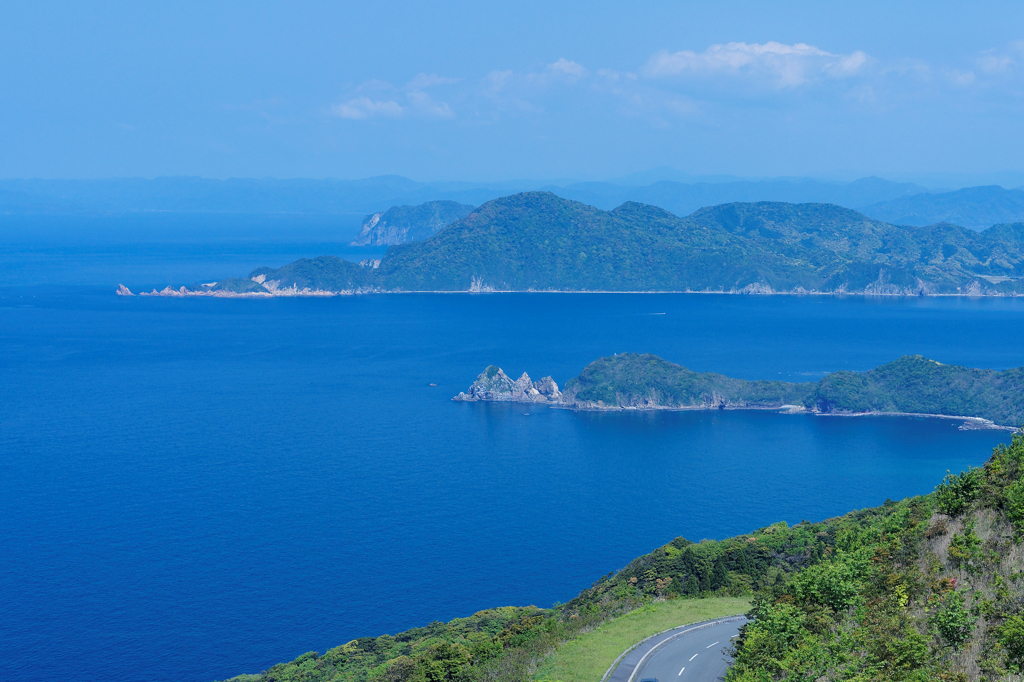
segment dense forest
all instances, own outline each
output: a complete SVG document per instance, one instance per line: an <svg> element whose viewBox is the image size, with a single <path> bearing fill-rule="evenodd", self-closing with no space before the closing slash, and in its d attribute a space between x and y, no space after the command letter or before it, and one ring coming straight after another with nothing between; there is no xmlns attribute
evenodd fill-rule
<svg viewBox="0 0 1024 682"><path fill-rule="evenodd" d="M623 353L599 359L587 365L579 375L566 382L559 404L578 409L778 408L785 405L801 407L823 414L904 413L980 418L1008 428L1024 423L1024 367L1000 371L945 364L919 356L906 356L866 372L839 371L827 375L817 382L748 381L710 372L699 373L651 354Z"/></svg>
<svg viewBox="0 0 1024 682"><path fill-rule="evenodd" d="M810 292L918 295L939 294L992 294L1024 292L1024 223L997 225L981 232L948 224L919 227L898 226L871 219L855 211L828 204L736 203L701 209L683 219L654 206L628 202L609 212L544 192L527 192L489 201L426 240L391 246L377 267L367 267L332 256L301 260L279 268L258 268L248 278L260 280L255 286L228 279L208 289L245 292L316 291L682 291L758 293L779 292Z"/></svg>
<svg viewBox="0 0 1024 682"><path fill-rule="evenodd" d="M656 600L754 594L751 619L738 641L729 681L819 680L859 682L901 680L909 682L995 680L1024 671L1024 436L1015 435L1010 445L999 446L983 467L947 476L932 493L814 523L806 521L790 526L782 522L727 540L693 542L679 538L635 560L620 571L601 578L568 603L548 609L506 607L401 633L354 640L320 655L312 652L259 674L235 677L235 682L302 682L377 680L393 682L490 681L531 681L537 663L557 647L600 623Z"/></svg>

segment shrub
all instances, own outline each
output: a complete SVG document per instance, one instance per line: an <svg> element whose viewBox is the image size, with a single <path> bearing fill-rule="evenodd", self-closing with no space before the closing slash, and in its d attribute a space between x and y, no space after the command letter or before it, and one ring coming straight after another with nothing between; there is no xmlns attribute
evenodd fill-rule
<svg viewBox="0 0 1024 682"><path fill-rule="evenodd" d="M997 639L1006 651L1009 664L1019 672L1024 672L1024 616L1017 616L1009 617L998 630Z"/></svg>
<svg viewBox="0 0 1024 682"><path fill-rule="evenodd" d="M951 563L955 566L972 572L978 569L983 560L982 545L981 540L974 531L974 521L967 523L963 534L955 534L951 539L948 550L948 556Z"/></svg>
<svg viewBox="0 0 1024 682"><path fill-rule="evenodd" d="M794 596L801 602L827 606L838 612L844 611L855 603L858 593L858 583L856 573L849 564L842 562L816 564L797 574L793 580L792 588Z"/></svg>
<svg viewBox="0 0 1024 682"><path fill-rule="evenodd" d="M965 597L961 591L952 591L946 598L943 607L932 616L932 623L943 639L951 646L959 646L969 638L974 628L975 619L965 605Z"/></svg>
<svg viewBox="0 0 1024 682"><path fill-rule="evenodd" d="M981 470L971 468L959 474L952 474L947 471L947 475L936 488L936 501L938 510L942 513L952 517L958 516L969 508L976 498L980 489L982 481Z"/></svg>
<svg viewBox="0 0 1024 682"><path fill-rule="evenodd" d="M1006 488L1005 493L1005 511L1010 520L1018 524L1024 521L1024 479L1018 479Z"/></svg>

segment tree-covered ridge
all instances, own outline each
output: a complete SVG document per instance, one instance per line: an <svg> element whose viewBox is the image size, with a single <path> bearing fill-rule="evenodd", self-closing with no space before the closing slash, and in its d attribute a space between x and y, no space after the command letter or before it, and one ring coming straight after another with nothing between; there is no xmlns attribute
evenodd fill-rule
<svg viewBox="0 0 1024 682"><path fill-rule="evenodd" d="M378 268L359 268L331 256L298 262L279 269L261 268L251 274L283 290L314 281L329 291L458 291L477 290L803 292L855 292L889 294L984 294L1024 292L1024 224L1000 225L981 232L946 224L924 227L893 226L834 205L767 202L722 205L699 210L684 219L653 206L628 202L609 212L542 192L526 192L491 201L426 240L389 247Z"/></svg>
<svg viewBox="0 0 1024 682"><path fill-rule="evenodd" d="M821 379L804 403L823 412L845 411L850 412L899 412L981 417L1005 426L1018 426L1024 422L1024 368L997 371L942 364L919 356L907 356L869 371L860 373L845 371L832 373Z"/></svg>
<svg viewBox="0 0 1024 682"><path fill-rule="evenodd" d="M775 381L749 381L712 373L698 373L650 354L625 353L599 359L587 366L577 377L566 382L561 403L579 409L598 409L773 408L785 405L799 405L819 413L909 413L985 419L1001 426L1014 427L1024 423L1024 368L997 371L942 364L919 356L906 356L867 372L842 371L829 374L816 383L794 383Z"/></svg>
<svg viewBox="0 0 1024 682"><path fill-rule="evenodd" d="M801 405L813 389L814 383L790 383L778 381L749 381L727 377L716 373L698 373L651 354L625 353L599 359L589 364L578 377L569 380L565 387L565 400L577 407L665 407L669 408L710 407L778 407L788 404Z"/></svg>
<svg viewBox="0 0 1024 682"><path fill-rule="evenodd" d="M332 256L321 256L313 259L301 259L277 269L264 267L254 270L249 278L269 292L288 289L319 291L353 291L371 286L371 277L373 270L350 261Z"/></svg>

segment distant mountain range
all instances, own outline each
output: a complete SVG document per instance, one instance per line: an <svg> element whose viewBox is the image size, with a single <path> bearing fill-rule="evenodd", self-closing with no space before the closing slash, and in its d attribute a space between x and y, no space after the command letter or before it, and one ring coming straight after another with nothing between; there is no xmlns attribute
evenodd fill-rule
<svg viewBox="0 0 1024 682"><path fill-rule="evenodd" d="M891 223L920 226L941 223L950 223L978 229L1001 223L1024 221L1024 188L1008 190L998 186L967 188L939 194L915 194L873 204L860 209L866 214Z"/></svg>
<svg viewBox="0 0 1024 682"><path fill-rule="evenodd" d="M609 212L545 192L528 192L491 201L426 240L390 247L383 259L358 264L331 256L300 260L280 268L257 268L248 279L225 280L209 287L167 290L171 294L321 295L327 293L370 291L669 291L748 293L857 293L911 295L948 294L974 295L1024 292L1024 223L998 225L981 232L946 224L920 228L887 224L835 205L768 202L726 204L700 210L682 219L658 207L629 202Z"/></svg>
<svg viewBox="0 0 1024 682"><path fill-rule="evenodd" d="M657 206L682 217L700 208L734 202L782 201L796 203L829 203L858 210L876 219L899 224L921 225L945 222L980 228L1003 222L1024 221L1024 190L982 187L932 194L922 186L871 177L844 183L799 178L686 182L666 180L643 185L634 183L644 178L643 174L618 181L558 184L536 181L514 181L499 183L443 182L422 184L399 176L384 176L359 180L309 180L176 178L87 180L0 180L0 214L53 213L195 212L250 213L297 213L362 215L382 213L393 207L414 206L436 201L450 201L473 206L518 192L543 190L603 209L612 209L628 201Z"/></svg>

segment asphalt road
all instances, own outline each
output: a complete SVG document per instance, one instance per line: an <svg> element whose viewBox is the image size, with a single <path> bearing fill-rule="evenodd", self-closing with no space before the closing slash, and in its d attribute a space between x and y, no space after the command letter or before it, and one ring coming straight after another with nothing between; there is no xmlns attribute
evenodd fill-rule
<svg viewBox="0 0 1024 682"><path fill-rule="evenodd" d="M656 678L661 682L712 682L723 679L731 661L723 652L732 644L731 639L738 634L739 628L746 622L745 618L736 617L714 622L703 627L685 626L643 644L624 658L609 680L625 682L631 679L636 682L642 679Z"/></svg>

